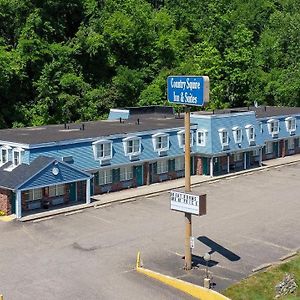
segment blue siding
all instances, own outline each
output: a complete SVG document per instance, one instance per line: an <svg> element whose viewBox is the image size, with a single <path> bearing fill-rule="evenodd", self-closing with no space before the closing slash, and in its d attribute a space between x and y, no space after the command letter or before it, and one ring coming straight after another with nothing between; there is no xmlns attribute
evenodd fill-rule
<svg viewBox="0 0 300 300"><path fill-rule="evenodd" d="M32 149L30 152L30 162L31 162L40 155L54 157L60 160L65 156L72 156L74 161L73 165L78 168L85 170L99 169L101 166L99 161L94 159L92 144L91 142L85 142L69 145L63 145L40 148ZM132 163L129 157L124 155L123 138L115 138L113 141L113 157L111 161L111 167L119 165ZM136 161L146 161L158 159L160 157L157 152L154 151L152 140L152 134L147 134L142 136L142 146L142 150L138 160ZM184 153L183 149L179 147L177 135L177 130L173 132L169 132L170 147L166 154L170 157L173 156L183 155Z"/></svg>
<svg viewBox="0 0 300 300"><path fill-rule="evenodd" d="M84 174L81 172L75 169L63 164L59 163L55 166L52 162L50 165L42 170L31 179L18 188L20 190L24 190L36 187L40 187L52 185L61 184L65 182L71 182L85 180L89 178L89 176ZM59 175L53 175L52 170L54 166L59 168Z"/></svg>
<svg viewBox="0 0 300 300"><path fill-rule="evenodd" d="M296 118L296 130L294 135L289 135L291 134L287 131L285 123L285 119L290 116L281 116L279 117L272 117L260 119L258 119L258 123L262 123L263 130L262 135L263 140L266 142L281 139L285 139L295 137L300 137L300 116L291 116ZM279 130L278 137L274 138L272 136L269 132L267 122L271 119L279 120Z"/></svg>
<svg viewBox="0 0 300 300"><path fill-rule="evenodd" d="M248 125L253 125L255 128L255 139L256 143L255 146L262 146L264 143L262 136L259 131L258 123L255 117L254 111L249 113L233 114L202 116L200 115L192 117L192 122L197 123L199 129L204 129L208 131L208 136L206 142L206 146L197 146L196 150L198 153L214 155L222 153L241 151L251 148L248 141L245 127ZM227 150L223 150L222 147L219 135L219 130L223 128L226 129L228 133L229 139L229 146ZM242 132L242 141L240 145L235 142L232 129L237 126L241 128Z"/></svg>

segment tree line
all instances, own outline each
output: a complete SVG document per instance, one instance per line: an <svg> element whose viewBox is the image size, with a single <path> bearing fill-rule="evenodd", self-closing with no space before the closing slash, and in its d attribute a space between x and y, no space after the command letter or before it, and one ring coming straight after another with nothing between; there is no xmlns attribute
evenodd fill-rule
<svg viewBox="0 0 300 300"><path fill-rule="evenodd" d="M294 0L157 0L0 0L0 128L49 124L99 119L106 117L109 108L161 104L166 103L166 79L168 75L209 75L211 83L211 97L210 108L231 107L252 105L255 101L259 104L300 106L300 1Z"/></svg>

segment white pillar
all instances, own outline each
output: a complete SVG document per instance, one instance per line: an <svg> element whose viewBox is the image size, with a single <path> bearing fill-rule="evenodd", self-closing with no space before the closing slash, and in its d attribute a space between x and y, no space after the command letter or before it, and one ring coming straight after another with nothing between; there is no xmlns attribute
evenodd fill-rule
<svg viewBox="0 0 300 300"><path fill-rule="evenodd" d="M247 167L247 155L246 154L248 153L244 152L244 169L248 168Z"/></svg>
<svg viewBox="0 0 300 300"><path fill-rule="evenodd" d="M17 190L16 193L16 199L15 197L16 205L16 216L18 219L22 217L22 211L21 196L21 191Z"/></svg>
<svg viewBox="0 0 300 300"><path fill-rule="evenodd" d="M231 172L230 171L230 155L227 155L227 173Z"/></svg>
<svg viewBox="0 0 300 300"><path fill-rule="evenodd" d="M261 168L262 164L262 149L264 148L260 148L259 151L259 165Z"/></svg>
<svg viewBox="0 0 300 300"><path fill-rule="evenodd" d="M211 157L210 160L210 176L213 177L213 157Z"/></svg>
<svg viewBox="0 0 300 300"><path fill-rule="evenodd" d="M87 178L86 185L86 204L87 204L91 203L90 192L90 180L91 182L90 177L88 180Z"/></svg>

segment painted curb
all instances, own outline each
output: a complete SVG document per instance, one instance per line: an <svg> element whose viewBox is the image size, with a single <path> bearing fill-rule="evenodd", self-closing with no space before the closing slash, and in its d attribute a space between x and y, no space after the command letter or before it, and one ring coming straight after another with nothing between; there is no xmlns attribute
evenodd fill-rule
<svg viewBox="0 0 300 300"><path fill-rule="evenodd" d="M136 267L136 271L161 282L176 289L181 291L194 297L198 299L207 300L231 300L227 297L214 291L185 281L155 272L151 270L141 267L140 251L137 255Z"/></svg>

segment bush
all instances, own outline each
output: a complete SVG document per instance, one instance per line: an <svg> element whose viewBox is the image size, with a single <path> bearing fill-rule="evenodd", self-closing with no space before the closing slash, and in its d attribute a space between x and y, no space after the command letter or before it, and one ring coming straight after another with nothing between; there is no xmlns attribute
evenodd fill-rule
<svg viewBox="0 0 300 300"><path fill-rule="evenodd" d="M5 216L6 214L4 211L0 210L0 216Z"/></svg>

